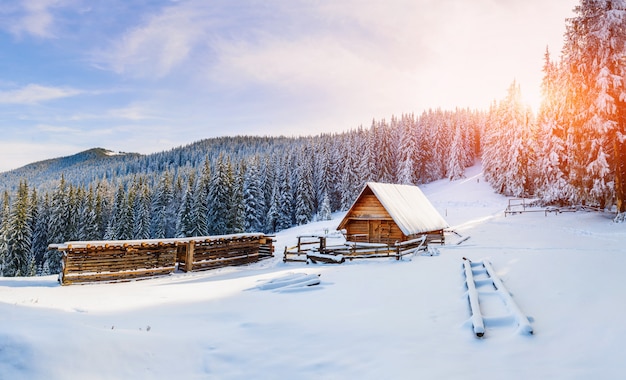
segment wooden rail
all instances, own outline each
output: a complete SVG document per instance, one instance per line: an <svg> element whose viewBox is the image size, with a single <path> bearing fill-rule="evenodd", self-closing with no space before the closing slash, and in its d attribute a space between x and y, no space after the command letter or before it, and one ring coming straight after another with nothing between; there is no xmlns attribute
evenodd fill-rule
<svg viewBox="0 0 626 380"><path fill-rule="evenodd" d="M291 247L286 247L284 252L283 259L284 262L309 262L342 263L346 260L381 258L392 257L398 260L407 255L412 254L418 251L427 249L427 243L430 236L424 235L418 238L402 242L398 242L391 244L379 243L353 242L346 242L342 245L328 246L324 237L317 237L317 243L309 240L315 236L304 236L298 237L298 245ZM312 245L315 247L307 249L302 247ZM302 242L306 239L306 243Z"/></svg>

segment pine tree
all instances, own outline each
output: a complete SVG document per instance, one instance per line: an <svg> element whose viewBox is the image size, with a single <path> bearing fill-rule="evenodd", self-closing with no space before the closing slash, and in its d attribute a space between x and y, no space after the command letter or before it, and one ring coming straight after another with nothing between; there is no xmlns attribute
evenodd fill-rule
<svg viewBox="0 0 626 380"><path fill-rule="evenodd" d="M295 176L296 178L295 205L295 221L297 225L302 225L307 223L312 219L313 213L313 199L314 193L312 179L313 174L311 171L313 167L312 156L310 150L305 147L297 163Z"/></svg>
<svg viewBox="0 0 626 380"><path fill-rule="evenodd" d="M50 275L49 268L46 266L44 271L44 265L48 244L48 229L50 214L50 202L48 194L46 193L42 201L39 202L39 207L35 223L35 227L33 231L32 248L38 275Z"/></svg>
<svg viewBox="0 0 626 380"><path fill-rule="evenodd" d="M151 220L151 237L159 239L170 237L169 232L170 228L169 225L171 218L171 211L173 208L172 180L169 172L165 172L161 178L158 185L152 202Z"/></svg>
<svg viewBox="0 0 626 380"><path fill-rule="evenodd" d="M463 140L463 126L457 126L452 143L450 155L450 159L448 161L447 175L450 180L454 180L459 179L464 177L464 164L466 160L465 155Z"/></svg>
<svg viewBox="0 0 626 380"><path fill-rule="evenodd" d="M348 148L346 147L343 159L343 167L344 169L342 174L340 187L341 201L341 210L347 210L351 207L363 185L363 181L359 176L356 169L356 165L358 153L357 137L352 136L349 140Z"/></svg>
<svg viewBox="0 0 626 380"><path fill-rule="evenodd" d="M244 199L244 188L245 164L241 162L233 168L233 179L231 191L231 196L228 215L228 233L240 233L244 232L245 218L245 207L243 203Z"/></svg>
<svg viewBox="0 0 626 380"><path fill-rule="evenodd" d="M522 196L533 192L532 184L534 180L530 177L529 170L534 161L534 153L529 142L533 127L532 116L528 107L523 104L519 87L514 81L509 89L507 97L491 110L489 123L485 133L483 159L485 179L500 193L511 196Z"/></svg>
<svg viewBox="0 0 626 380"><path fill-rule="evenodd" d="M69 200L69 189L63 175L58 185L52 195L51 204L51 209L48 230L48 239L49 243L63 243L70 240L68 232L70 228L69 223L71 219L70 215ZM61 264L61 252L56 250L50 250L45 253L44 264L50 274L60 273L62 269Z"/></svg>
<svg viewBox="0 0 626 380"><path fill-rule="evenodd" d="M322 201L318 215L318 220L324 221L329 220L331 220L331 214L332 212L330 206L330 202L329 198L327 194L325 194Z"/></svg>
<svg viewBox="0 0 626 380"><path fill-rule="evenodd" d="M292 227L293 223L293 197L291 179L291 169L289 163L289 157L284 164L285 165L278 178L279 182L278 207L278 214L276 227L278 231Z"/></svg>
<svg viewBox="0 0 626 380"><path fill-rule="evenodd" d="M6 267L7 253L7 236L9 227L10 207L10 197L8 191L5 191L3 194L1 207L0 210L0 275L4 274L4 268Z"/></svg>
<svg viewBox="0 0 626 380"><path fill-rule="evenodd" d="M404 115L401 119L401 123L402 135L400 149L400 154L399 158L400 162L398 169L398 183L403 184L418 184L418 179L416 173L416 162L419 162L419 139L418 134L419 130L416 126L413 116Z"/></svg>
<svg viewBox="0 0 626 380"><path fill-rule="evenodd" d="M189 237L198 236L196 228L198 215L194 211L194 194L193 194L195 187L195 176L191 175L188 180L188 183L179 212L176 230L176 237Z"/></svg>
<svg viewBox="0 0 626 380"><path fill-rule="evenodd" d="M248 163L246 172L244 176L243 195L243 204L245 207L245 213L244 230L250 232L260 232L264 230L266 210L262 185L260 174L260 162L257 155Z"/></svg>
<svg viewBox="0 0 626 380"><path fill-rule="evenodd" d="M551 61L549 50L545 49L543 70L544 74L541 87L542 91L542 100L537 119L537 135L534 140L536 144L535 149L537 153L536 170L537 175L535 186L537 190L537 195L544 203L563 205L569 203L574 191L570 187L569 176L568 153L566 147L567 137L565 123L563 116L564 102L564 92L560 84L561 78L561 71L558 65Z"/></svg>
<svg viewBox="0 0 626 380"><path fill-rule="evenodd" d="M618 0L582 0L574 10L575 16L567 22L563 58L567 92L566 98L571 146L573 151L571 176L581 202L595 204L601 207L609 206L615 198L619 213L626 213L626 148L624 139L626 128L626 110L625 85L626 67L623 58L626 53L626 2Z"/></svg>
<svg viewBox="0 0 626 380"><path fill-rule="evenodd" d="M233 181L232 171L229 160L221 154L217 161L215 169L212 176L209 197L209 208L207 218L207 224L209 228L209 233L217 235L227 234L229 230L228 221L228 211L229 213Z"/></svg>
<svg viewBox="0 0 626 380"><path fill-rule="evenodd" d="M101 239L99 228L96 212L96 195L93 186L90 186L81 205L80 210L79 239L89 241Z"/></svg>
<svg viewBox="0 0 626 380"><path fill-rule="evenodd" d="M203 169L197 182L194 194L194 204L193 204L197 227L197 232L198 236L205 236L209 234L209 228L207 223L207 219L209 204L209 198L211 179L211 168L209 159L207 157L204 162Z"/></svg>
<svg viewBox="0 0 626 380"><path fill-rule="evenodd" d="M33 276L35 273L34 257L32 251L32 236L31 223L29 211L29 192L27 184L24 182L20 184L15 202L12 207L9 217L8 228L6 234L6 246L7 248L4 262L3 275L8 277L19 276Z"/></svg>
<svg viewBox="0 0 626 380"><path fill-rule="evenodd" d="M143 179L137 184L136 199L133 211L134 215L133 219L134 223L133 233L134 239L150 239L150 232L151 216L150 212L151 206L151 202L150 191L148 186Z"/></svg>
<svg viewBox="0 0 626 380"><path fill-rule="evenodd" d="M134 204L134 196L131 190L128 195L123 185L120 185L116 193L112 213L107 228L105 236L105 240L125 240L132 239L133 224L132 209L132 204Z"/></svg>

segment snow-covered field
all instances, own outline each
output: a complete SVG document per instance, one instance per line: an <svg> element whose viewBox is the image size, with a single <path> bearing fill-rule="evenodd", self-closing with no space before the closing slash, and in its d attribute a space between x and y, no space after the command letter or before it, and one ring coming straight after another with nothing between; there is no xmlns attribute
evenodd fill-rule
<svg viewBox="0 0 626 380"><path fill-rule="evenodd" d="M468 170L468 178L453 182L441 181L421 187L456 232L471 238L457 247L458 235L447 234L448 245L440 248L440 256L412 256L402 260L365 260L336 265L283 264L281 258L284 245L294 245L297 234L334 229L341 219L298 227L278 234L275 259L248 266L127 283L59 287L55 277L33 278L0 278L0 379L440 379L625 379L626 367L623 348L626 343L626 224L613 224L609 214L580 212L545 216L542 212L504 216L507 199L495 194L482 179L478 166ZM473 334L464 280L462 257L473 260L488 259L521 310L531 318L534 335L520 334L502 303L487 289L478 287L487 321L485 338L477 339ZM299 286L303 281L316 282L315 275L319 275L319 286Z"/></svg>

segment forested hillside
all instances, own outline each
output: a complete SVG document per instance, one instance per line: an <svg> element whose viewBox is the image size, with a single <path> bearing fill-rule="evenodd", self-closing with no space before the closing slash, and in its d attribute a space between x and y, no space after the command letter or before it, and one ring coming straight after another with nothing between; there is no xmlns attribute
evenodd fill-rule
<svg viewBox="0 0 626 380"><path fill-rule="evenodd" d="M317 219L327 219L332 211L348 209L367 181L420 184L443 178L460 178L466 167L474 162L480 152L479 141L485 114L466 110L447 111L433 110L419 116L409 115L373 122L369 128L359 128L343 133L293 138L240 136L209 139L165 152L144 156L133 154L110 155L107 151L97 149L57 161L40 163L4 175L5 185L0 213L1 232L2 274L6 276L54 273L60 270L60 257L46 251L47 244L74 240L137 239L194 236L258 231L270 233ZM12 186L11 179L24 178Z"/></svg>

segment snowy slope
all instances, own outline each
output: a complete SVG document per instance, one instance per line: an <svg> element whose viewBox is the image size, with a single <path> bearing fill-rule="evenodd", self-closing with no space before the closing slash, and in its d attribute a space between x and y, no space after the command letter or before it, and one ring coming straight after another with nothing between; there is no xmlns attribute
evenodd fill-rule
<svg viewBox="0 0 626 380"><path fill-rule="evenodd" d="M222 379L376 379L385 378L408 379L496 379L500 378L615 379L626 376L622 347L626 341L624 290L626 286L626 225L613 225L609 215L590 213L553 214L533 213L505 217L506 198L496 195L482 180L479 166L469 169L468 178L452 182L443 180L421 188L456 232L471 238L457 247L458 235L447 235L449 245L440 248L440 256L414 256L399 262L392 260L353 261L340 265L283 264L280 255L284 246L294 244L296 235L334 228L342 218L300 227L279 233L275 259L248 266L127 283L59 287L54 277L19 279L0 278L0 379L135 379L139 378ZM473 260L488 259L521 310L531 317L534 335L519 334L505 316L507 309L484 293L482 302L490 319L483 339L474 338L464 284L462 256ZM319 275L319 286L298 286L299 279L313 281Z"/></svg>

